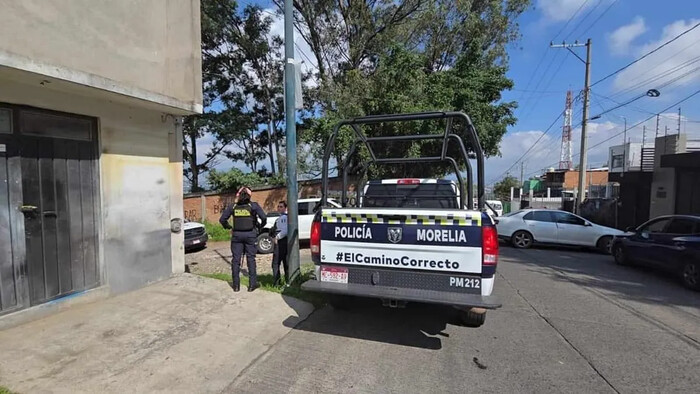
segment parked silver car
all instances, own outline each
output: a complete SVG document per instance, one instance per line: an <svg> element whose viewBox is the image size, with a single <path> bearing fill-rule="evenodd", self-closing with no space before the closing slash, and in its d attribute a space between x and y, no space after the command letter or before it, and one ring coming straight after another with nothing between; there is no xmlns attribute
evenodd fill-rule
<svg viewBox="0 0 700 394"><path fill-rule="evenodd" d="M576 246L594 247L605 253L610 253L613 237L625 233L619 230L595 224L581 217L566 211L543 209L527 209L511 213L497 219L497 226L499 238L507 240L516 248L529 248L535 243L571 245Z"/></svg>

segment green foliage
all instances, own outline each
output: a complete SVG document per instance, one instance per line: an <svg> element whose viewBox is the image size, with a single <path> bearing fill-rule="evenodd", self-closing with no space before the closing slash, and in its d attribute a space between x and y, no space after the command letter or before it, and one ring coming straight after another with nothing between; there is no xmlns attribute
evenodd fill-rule
<svg viewBox="0 0 700 394"><path fill-rule="evenodd" d="M505 201L510 198L510 193L511 187L517 188L521 187L518 179L512 176L508 175L502 180L496 183L494 186L493 192L498 200Z"/></svg>
<svg viewBox="0 0 700 394"><path fill-rule="evenodd" d="M515 124L514 110L517 103L502 101L501 91L512 88L513 82L506 77L507 66L506 45L518 38L517 18L529 5L529 0L443 0L361 1L349 3L318 0L295 0L298 22L310 31L304 36L324 66L319 68L321 84L316 96L323 111L321 118L306 121L302 141L313 144L318 157L338 120L356 116L427 111L463 111L469 115L477 130L481 146L487 156L498 155L498 145L508 126ZM434 142L377 144L373 148L378 157L434 156L439 148ZM369 136L418 133L442 133L445 125L435 122L394 125L375 125L364 129ZM443 166L392 167L370 168L371 176L441 176L448 170ZM352 139L352 130L345 130L337 139L333 157L341 166ZM362 152L350 162L353 167L366 161L368 152ZM457 131L465 125L455 124L453 130Z"/></svg>
<svg viewBox="0 0 700 394"><path fill-rule="evenodd" d="M15 393L11 391L5 387L1 386L0 387L0 394L13 394Z"/></svg>
<svg viewBox="0 0 700 394"><path fill-rule="evenodd" d="M213 242L222 241L229 241L231 238L231 231L226 229L219 223L213 223L206 221L202 224L204 224L207 233L210 241L215 241Z"/></svg>
<svg viewBox="0 0 700 394"><path fill-rule="evenodd" d="M268 291L296 298L311 303L317 308L325 305L326 301L325 297L321 294L317 293L308 292L301 289L301 284L310 279L314 269L314 264L302 264L300 268L301 273L299 278L290 286L273 286L274 278L272 274L259 274L257 278L262 290ZM202 274L202 276L225 281L231 284L232 278L231 274L217 273L215 274ZM241 284L247 287L249 284L249 278L246 276L241 276Z"/></svg>
<svg viewBox="0 0 700 394"><path fill-rule="evenodd" d="M252 187L268 185L272 186L285 184L284 178L280 176L264 176L258 173L250 172L246 173L237 168L233 168L227 171L223 171L211 170L207 177L208 184L212 190L225 191L235 191L243 186Z"/></svg>

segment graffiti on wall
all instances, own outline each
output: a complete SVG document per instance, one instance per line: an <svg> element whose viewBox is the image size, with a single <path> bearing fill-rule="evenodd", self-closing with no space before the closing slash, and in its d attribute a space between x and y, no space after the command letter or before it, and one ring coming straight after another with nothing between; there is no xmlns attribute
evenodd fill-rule
<svg viewBox="0 0 700 394"><path fill-rule="evenodd" d="M196 210L185 210L184 212L184 216L186 220L191 221L196 221L200 220L201 216L200 216L198 211Z"/></svg>

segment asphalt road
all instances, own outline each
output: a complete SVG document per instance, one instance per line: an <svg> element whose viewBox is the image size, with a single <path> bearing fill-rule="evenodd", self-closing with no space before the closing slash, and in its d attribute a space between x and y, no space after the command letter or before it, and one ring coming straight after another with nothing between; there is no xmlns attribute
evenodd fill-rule
<svg viewBox="0 0 700 394"><path fill-rule="evenodd" d="M459 326L456 314L448 308L413 304L404 309L388 309L368 302L349 312L336 311L329 307L317 311L246 369L229 387L230 391L255 393L266 392L396 392L455 392L697 392L700 385L700 294L682 288L672 277L642 269L616 266L610 257L590 252L560 249L537 249L522 251L502 246L495 292L503 302L503 308L489 312L484 326L475 329Z"/></svg>

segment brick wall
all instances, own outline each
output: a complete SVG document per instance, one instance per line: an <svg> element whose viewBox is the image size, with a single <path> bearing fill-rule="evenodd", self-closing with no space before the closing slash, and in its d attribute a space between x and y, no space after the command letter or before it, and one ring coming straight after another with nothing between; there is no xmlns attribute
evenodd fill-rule
<svg viewBox="0 0 700 394"><path fill-rule="evenodd" d="M235 200L235 192L223 192L221 193L211 192L184 195L184 217L189 220L201 222L205 220L214 223L218 222L220 216L227 205L232 204ZM271 187L254 188L251 200L260 204L265 212L274 211L279 201L287 200L287 189L283 186ZM320 197L321 191L321 184L320 180L314 180L312 181L303 181L299 183L299 198L307 198ZM340 191L342 188L342 180L338 178L333 178L329 180L329 191ZM351 183L347 189L351 192L355 190L355 185ZM203 218L202 214L203 207L206 214Z"/></svg>

